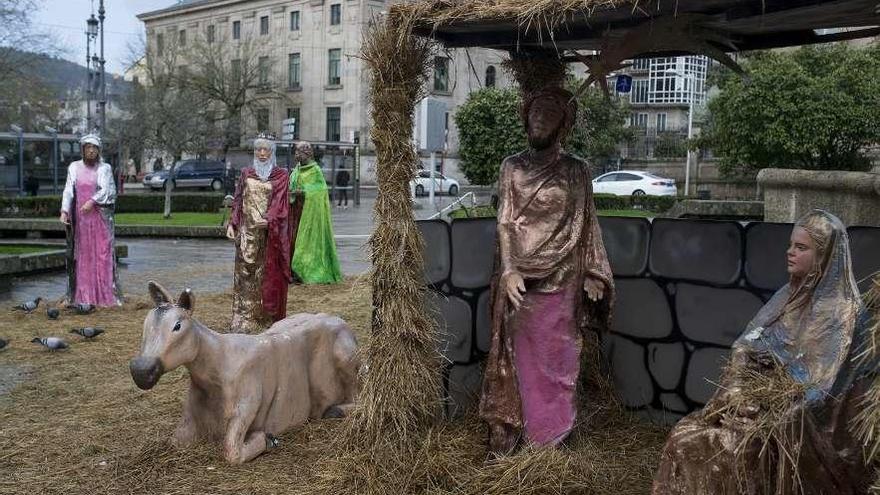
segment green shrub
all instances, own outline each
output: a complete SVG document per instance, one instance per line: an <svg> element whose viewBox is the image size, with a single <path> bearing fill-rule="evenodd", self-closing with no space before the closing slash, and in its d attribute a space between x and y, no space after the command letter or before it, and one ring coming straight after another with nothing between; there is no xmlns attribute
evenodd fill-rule
<svg viewBox="0 0 880 495"><path fill-rule="evenodd" d="M49 195L32 197L0 197L0 215L11 217L49 217L59 215L62 196ZM172 199L173 211L182 212L217 212L222 208L224 195L220 194L174 194ZM143 194L118 195L116 205L116 213L161 213L164 209L164 195Z"/></svg>

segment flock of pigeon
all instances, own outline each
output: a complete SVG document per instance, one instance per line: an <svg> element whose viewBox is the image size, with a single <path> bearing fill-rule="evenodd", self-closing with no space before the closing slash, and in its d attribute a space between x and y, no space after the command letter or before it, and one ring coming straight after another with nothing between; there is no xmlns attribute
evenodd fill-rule
<svg viewBox="0 0 880 495"><path fill-rule="evenodd" d="M29 342L41 345L51 351L63 350L69 348L69 344L63 339L59 337L44 337L46 338L35 337ZM87 340L94 338L103 333L104 329L93 327L83 327L81 328L72 328L70 332L78 335ZM36 299L19 304L12 309L22 311L28 314L35 312L39 307L43 299L38 296ZM66 306L66 309L73 311L75 314L84 315L92 313L95 309L95 306L90 304L71 304ZM61 313L59 309L54 307L47 307L46 312L48 319L55 320L59 318ZM8 341L0 338L0 351L8 346Z"/></svg>

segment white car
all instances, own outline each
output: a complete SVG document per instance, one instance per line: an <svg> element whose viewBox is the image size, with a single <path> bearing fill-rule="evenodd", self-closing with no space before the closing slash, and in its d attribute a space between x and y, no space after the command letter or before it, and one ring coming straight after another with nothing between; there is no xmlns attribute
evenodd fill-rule
<svg viewBox="0 0 880 495"><path fill-rule="evenodd" d="M435 194L447 193L451 196L457 196L460 188L458 181L446 177L438 172L434 172L434 188ZM430 175L430 171L423 170L419 170L416 177L411 181L413 185L414 191L416 196L422 196L428 193L431 181Z"/></svg>
<svg viewBox="0 0 880 495"><path fill-rule="evenodd" d="M622 171L609 172L599 176L592 181L594 194L609 194L627 196L640 196L644 195L663 196L675 196L677 192L674 180L661 177L645 171L626 170Z"/></svg>

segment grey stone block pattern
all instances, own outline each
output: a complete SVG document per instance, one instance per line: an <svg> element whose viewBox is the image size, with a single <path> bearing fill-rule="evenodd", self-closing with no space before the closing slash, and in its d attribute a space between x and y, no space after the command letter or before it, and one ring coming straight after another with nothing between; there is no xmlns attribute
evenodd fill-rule
<svg viewBox="0 0 880 495"><path fill-rule="evenodd" d="M612 323L612 330L617 333L634 337L645 338L661 338L669 336L673 329L673 322L667 295L656 281L640 277L639 279L616 279L615 284L617 296Z"/></svg>
<svg viewBox="0 0 880 495"><path fill-rule="evenodd" d="M612 381L622 403L628 407L641 407L651 404L655 395L653 382L646 366L645 351L644 347L626 338L615 335L611 335L606 338L608 342L605 348L613 371L612 376Z"/></svg>
<svg viewBox="0 0 880 495"><path fill-rule="evenodd" d="M459 417L478 404L482 381L482 367L480 363L476 363L468 365L454 365L449 369L448 380L448 391L447 414L451 418Z"/></svg>
<svg viewBox="0 0 880 495"><path fill-rule="evenodd" d="M600 217L599 222L605 247L613 273L617 276L641 276L648 267L648 249L651 231L651 223L646 219L639 219L620 217Z"/></svg>
<svg viewBox="0 0 880 495"><path fill-rule="evenodd" d="M745 289L727 288L718 288L699 286L687 283L679 283L676 288L675 309L680 331L690 340L698 342L729 346L738 338L747 324L763 305L763 300Z"/></svg>
<svg viewBox="0 0 880 495"><path fill-rule="evenodd" d="M451 282L453 286L463 289L475 289L485 287L489 285L494 269L496 226L496 219L461 219L453 222L451 228L452 263Z"/></svg>
<svg viewBox="0 0 880 495"><path fill-rule="evenodd" d="M685 387L685 391L688 398L697 403L705 404L713 395L719 382L723 367L726 363L730 353L730 349L708 347L694 351L689 362Z"/></svg>
<svg viewBox="0 0 880 495"><path fill-rule="evenodd" d="M424 243L424 250L423 255L426 283L431 284L437 284L449 278L451 263L451 252L449 227L447 223L441 220L425 220L417 223L422 235Z"/></svg>
<svg viewBox="0 0 880 495"><path fill-rule="evenodd" d="M850 227L848 231L850 242L852 258L853 270L857 280L861 281L859 285L860 290L866 290L870 287L872 276L880 271L880 228L874 227Z"/></svg>
<svg viewBox="0 0 880 495"><path fill-rule="evenodd" d="M686 354L684 344L677 342L671 343L652 343L647 345L648 367L655 381L661 389L670 390L675 390L680 382L685 362ZM687 410L685 406L682 410Z"/></svg>
<svg viewBox="0 0 880 495"><path fill-rule="evenodd" d="M471 355L472 333L472 314L470 306L467 302L455 296L449 296L429 290L429 303L431 312L438 325L439 341L439 352L448 360L454 362L469 362Z"/></svg>
<svg viewBox="0 0 880 495"><path fill-rule="evenodd" d="M746 281L755 288L771 291L777 290L788 282L788 275L786 265L786 254L792 229L792 224L754 222L745 227L745 246L744 269Z"/></svg>
<svg viewBox="0 0 880 495"><path fill-rule="evenodd" d="M651 275L668 279L685 280L717 285L732 285L739 280L742 255L742 228L738 222L723 222L692 220L655 219L652 225L649 264Z"/></svg>

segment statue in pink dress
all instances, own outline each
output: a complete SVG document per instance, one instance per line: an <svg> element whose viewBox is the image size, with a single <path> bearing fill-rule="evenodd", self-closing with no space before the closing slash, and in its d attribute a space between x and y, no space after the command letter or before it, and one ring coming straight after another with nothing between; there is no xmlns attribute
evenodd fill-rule
<svg viewBox="0 0 880 495"><path fill-rule="evenodd" d="M62 200L60 220L67 226L67 251L68 285L67 298L69 303L102 306L112 306L122 304L122 294L117 280L114 240L114 212L116 193L111 166L102 160L100 155L101 141L97 135L89 134L81 138L82 159L69 164Z"/></svg>

